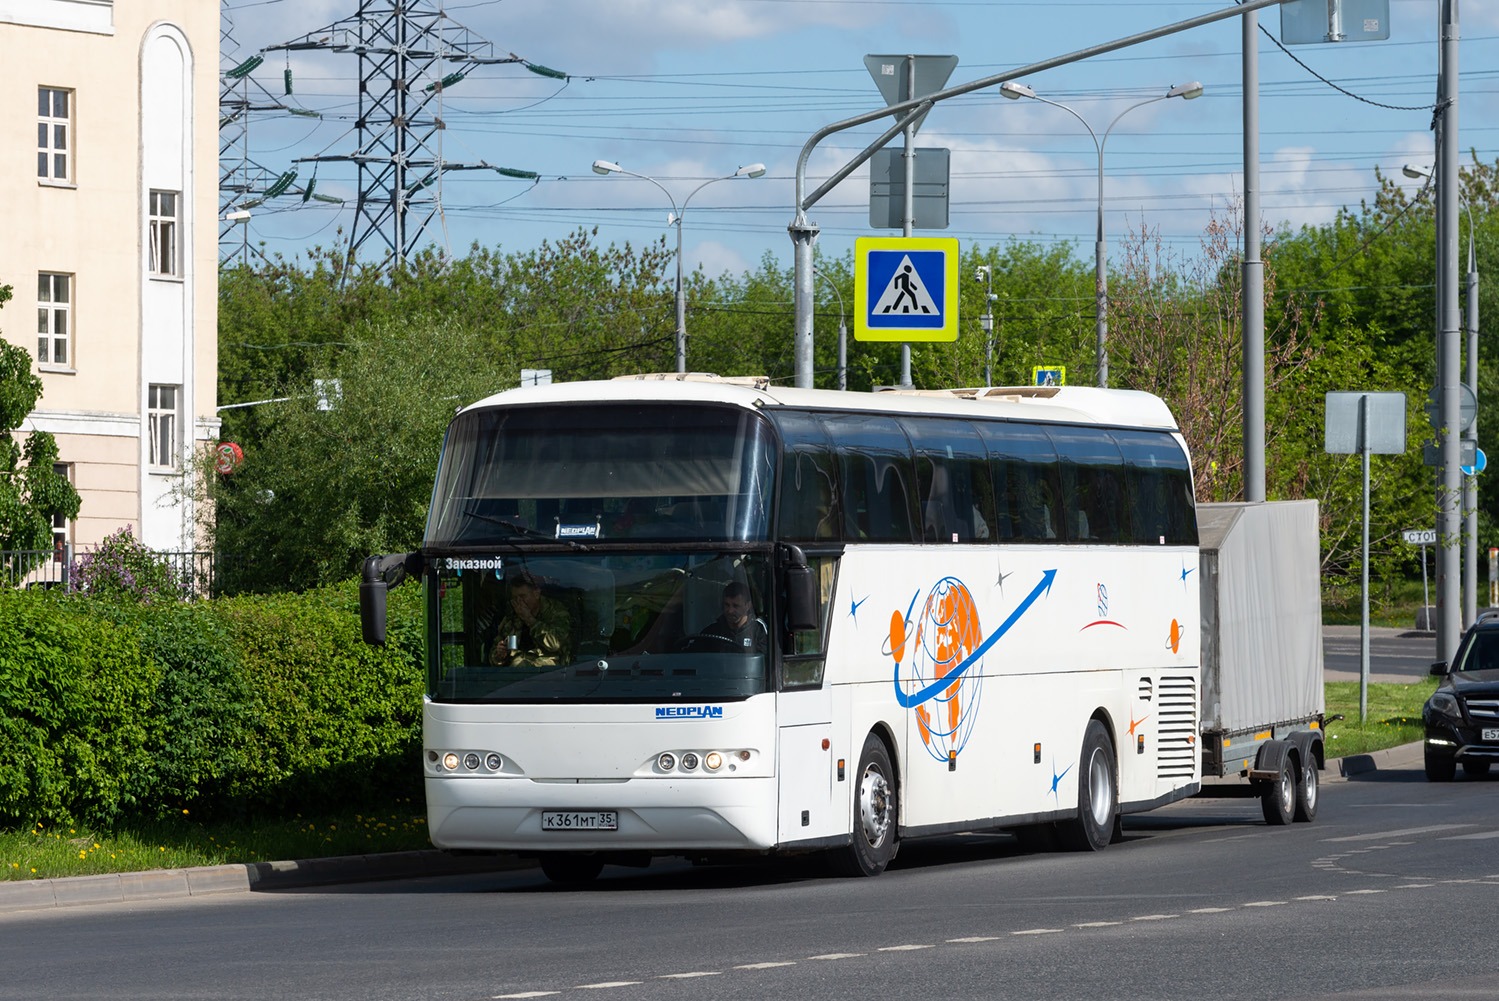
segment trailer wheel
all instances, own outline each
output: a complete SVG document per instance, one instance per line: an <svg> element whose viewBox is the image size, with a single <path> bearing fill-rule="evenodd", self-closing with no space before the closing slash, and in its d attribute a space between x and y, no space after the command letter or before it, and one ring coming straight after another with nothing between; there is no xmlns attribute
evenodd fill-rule
<svg viewBox="0 0 1499 1001"><path fill-rule="evenodd" d="M1428 744L1424 749L1424 769L1427 780L1433 782L1449 782L1454 779L1457 765L1453 756L1436 751Z"/></svg>
<svg viewBox="0 0 1499 1001"><path fill-rule="evenodd" d="M1316 817L1319 795L1319 784L1318 763L1315 753L1306 750L1297 773L1294 818L1295 822L1312 822Z"/></svg>
<svg viewBox="0 0 1499 1001"><path fill-rule="evenodd" d="M1076 820L1059 824L1059 829L1068 848L1078 851L1100 851L1110 843L1114 834L1117 809L1117 788L1113 746L1102 723L1095 719L1090 720L1084 736L1078 774L1078 815Z"/></svg>
<svg viewBox="0 0 1499 1001"><path fill-rule="evenodd" d="M604 863L596 856L587 854L565 853L547 853L540 856L539 863L543 873L550 881L560 884L580 884L590 882L600 874Z"/></svg>
<svg viewBox="0 0 1499 1001"><path fill-rule="evenodd" d="M866 739L856 774L853 830L851 845L832 854L834 868L845 876L874 876L882 873L896 853L898 805L893 769L883 741L872 732Z"/></svg>
<svg viewBox="0 0 1499 1001"><path fill-rule="evenodd" d="M1283 826L1292 823L1297 804L1297 784L1295 774L1295 768L1288 755L1281 760L1276 778L1264 783L1261 792L1262 813L1267 824L1274 826Z"/></svg>

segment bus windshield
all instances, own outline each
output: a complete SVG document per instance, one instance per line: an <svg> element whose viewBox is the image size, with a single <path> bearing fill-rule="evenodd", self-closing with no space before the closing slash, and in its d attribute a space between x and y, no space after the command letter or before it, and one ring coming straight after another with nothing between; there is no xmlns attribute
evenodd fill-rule
<svg viewBox="0 0 1499 1001"><path fill-rule="evenodd" d="M483 547L527 537L579 542L619 540L750 542L767 540L775 450L770 425L755 413L728 407L707 405L618 403L545 407L516 407L469 411L454 420L447 435L427 530L426 547Z"/></svg>
<svg viewBox="0 0 1499 1001"><path fill-rule="evenodd" d="M428 695L435 701L552 702L695 702L740 699L769 690L769 559L766 554L738 552L682 553L615 552L559 555L473 554L429 557L426 582L428 614L437 643L429 645Z"/></svg>

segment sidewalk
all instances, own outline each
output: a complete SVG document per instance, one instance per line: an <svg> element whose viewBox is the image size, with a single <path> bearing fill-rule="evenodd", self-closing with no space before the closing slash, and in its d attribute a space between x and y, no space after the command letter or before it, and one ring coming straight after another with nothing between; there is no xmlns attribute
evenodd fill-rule
<svg viewBox="0 0 1499 1001"><path fill-rule="evenodd" d="M483 856L454 856L434 850L247 864L34 880L0 882L0 912L94 904L154 901L204 895L301 888L312 886L517 870L534 867L532 860L511 855ZM1424 766L1420 741L1380 751L1334 759L1327 764L1324 782L1355 781L1378 771L1421 770Z"/></svg>
<svg viewBox="0 0 1499 1001"><path fill-rule="evenodd" d="M94 904L153 901L205 895L289 889L324 885L504 871L533 867L534 861L510 855L484 856L454 856L435 850L244 864L0 882L0 912Z"/></svg>

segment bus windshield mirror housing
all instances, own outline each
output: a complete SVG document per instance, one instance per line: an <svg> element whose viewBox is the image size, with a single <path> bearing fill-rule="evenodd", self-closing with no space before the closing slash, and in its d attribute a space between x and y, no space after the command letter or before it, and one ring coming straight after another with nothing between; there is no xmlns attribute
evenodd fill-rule
<svg viewBox="0 0 1499 1001"><path fill-rule="evenodd" d="M364 562L360 587L360 611L363 642L370 645L383 646L386 641L386 605L388 589L401 583L408 577L420 573L419 556L413 553L402 553L368 557Z"/></svg>
<svg viewBox="0 0 1499 1001"><path fill-rule="evenodd" d="M794 632L820 628L815 577L801 548L791 545L784 545L783 550L787 558L782 568L783 584L786 596L786 621L788 629Z"/></svg>

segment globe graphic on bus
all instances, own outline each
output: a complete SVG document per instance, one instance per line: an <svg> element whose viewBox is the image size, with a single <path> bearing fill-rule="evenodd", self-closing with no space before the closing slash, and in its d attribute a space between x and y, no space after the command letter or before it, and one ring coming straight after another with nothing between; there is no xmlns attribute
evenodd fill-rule
<svg viewBox="0 0 1499 1001"><path fill-rule="evenodd" d="M898 647L891 643L898 660L904 660L902 679L908 697L932 688L932 694L913 707L924 745L935 760L948 761L951 752L960 752L970 737L976 721L982 678L981 658L943 687L935 684L954 674L983 641L978 611L971 593L961 581L947 576L936 583L928 593L919 614L910 625L915 628L902 658Z"/></svg>

